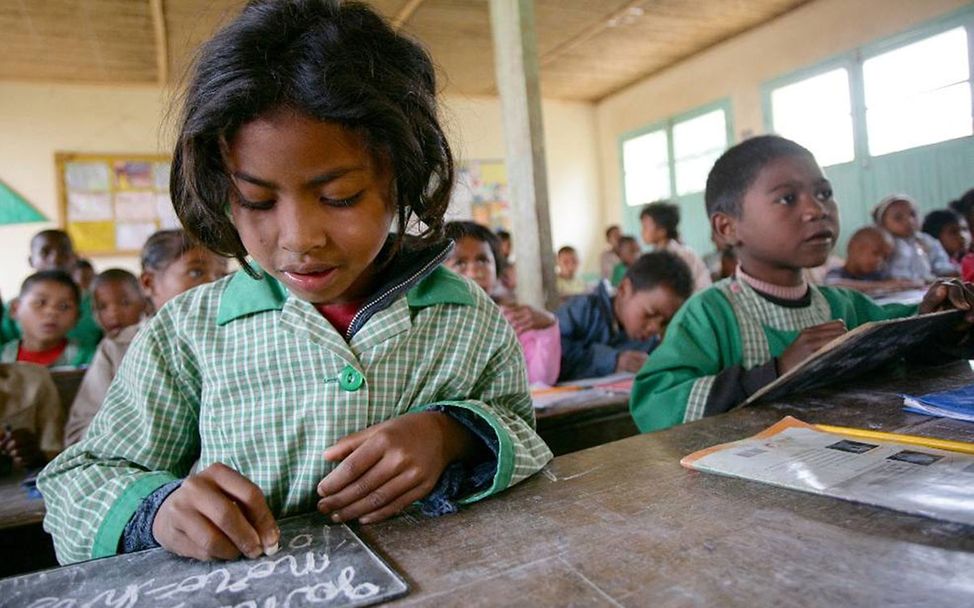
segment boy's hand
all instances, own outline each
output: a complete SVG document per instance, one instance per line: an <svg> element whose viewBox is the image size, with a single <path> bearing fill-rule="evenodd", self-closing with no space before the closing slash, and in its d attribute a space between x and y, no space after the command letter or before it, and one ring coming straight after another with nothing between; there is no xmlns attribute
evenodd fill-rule
<svg viewBox="0 0 974 608"><path fill-rule="evenodd" d="M242 554L254 559L265 553L272 556L279 549L280 531L259 487L235 470L218 463L186 479L179 488L167 497L156 514L152 527L152 533L161 546L176 554L201 560L222 559L231 561Z"/></svg>
<svg viewBox="0 0 974 608"><path fill-rule="evenodd" d="M23 468L32 468L46 465L47 459L40 449L35 435L29 430L20 428L11 431L5 430L0 431L0 452L7 454L16 466Z"/></svg>
<svg viewBox="0 0 974 608"><path fill-rule="evenodd" d="M816 352L829 342L847 332L844 320L839 319L807 328L800 333L796 339L777 359L777 370L779 375L783 375L795 367L807 358Z"/></svg>
<svg viewBox="0 0 974 608"><path fill-rule="evenodd" d="M458 422L442 412L417 412L391 419L342 438L323 453L326 460L341 463L318 484L317 491L322 498L318 504L318 511L330 515L335 522L357 519L362 523L373 523L395 515L415 501L427 496L449 463L470 457L476 445L476 438Z"/></svg>
<svg viewBox="0 0 974 608"><path fill-rule="evenodd" d="M967 311L964 319L968 327L974 323L974 285L962 281L958 279L939 280L933 284L925 295L919 307L919 315L937 311L955 309Z"/></svg>
<svg viewBox="0 0 974 608"><path fill-rule="evenodd" d="M645 363L648 358L648 354L641 351L635 351L628 350L620 352L617 358L616 372L622 372L637 373Z"/></svg>
<svg viewBox="0 0 974 608"><path fill-rule="evenodd" d="M524 331L538 329L544 329L553 325L556 320L553 314L549 312L537 309L527 305L514 305L512 306L503 306L501 310L506 319L513 327L518 334Z"/></svg>

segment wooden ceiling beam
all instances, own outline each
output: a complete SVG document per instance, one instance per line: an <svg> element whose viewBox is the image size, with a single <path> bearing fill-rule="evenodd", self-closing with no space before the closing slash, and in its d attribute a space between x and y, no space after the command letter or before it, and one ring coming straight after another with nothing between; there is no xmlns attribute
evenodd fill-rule
<svg viewBox="0 0 974 608"><path fill-rule="evenodd" d="M425 0L408 0L404 6L399 11L392 20L392 25L394 29L400 29L407 20L411 17L424 1Z"/></svg>
<svg viewBox="0 0 974 608"><path fill-rule="evenodd" d="M168 41L167 35L163 0L150 0L155 43L156 57L157 81L160 86L164 86L167 84L169 75L169 64Z"/></svg>

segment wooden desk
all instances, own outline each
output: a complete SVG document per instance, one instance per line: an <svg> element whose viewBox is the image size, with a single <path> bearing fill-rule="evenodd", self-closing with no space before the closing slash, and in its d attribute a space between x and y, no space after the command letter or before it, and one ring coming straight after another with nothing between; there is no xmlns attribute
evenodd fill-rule
<svg viewBox="0 0 974 608"><path fill-rule="evenodd" d="M629 412L629 394L614 394L605 396L596 397L589 401L555 405L536 410L537 431L557 456L615 441L638 434L638 430L635 425Z"/></svg>
<svg viewBox="0 0 974 608"><path fill-rule="evenodd" d="M359 528L359 532L409 580L414 589L398 606L568 605L605 606L853 606L974 605L974 528L735 479L686 471L677 462L686 454L714 444L749 436L790 414L808 422L894 430L922 417L902 413L898 391L923 392L954 387L974 380L970 365L961 363L930 371L898 372L856 388L820 391L810 396L745 409L657 433L639 436L556 458L542 474L456 515L426 520L408 514L388 522Z"/></svg>
<svg viewBox="0 0 974 608"><path fill-rule="evenodd" d="M51 567L57 564L54 552L52 538L42 529L42 522L45 512L43 500L28 497L27 491L20 485L26 475L21 471L14 471L12 474L0 477L0 577Z"/></svg>

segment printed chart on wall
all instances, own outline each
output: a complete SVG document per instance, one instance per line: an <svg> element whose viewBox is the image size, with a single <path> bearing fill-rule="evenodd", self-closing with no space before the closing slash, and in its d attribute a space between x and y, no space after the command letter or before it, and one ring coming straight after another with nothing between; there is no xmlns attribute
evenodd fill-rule
<svg viewBox="0 0 974 608"><path fill-rule="evenodd" d="M60 204L60 215L62 224L70 235L78 252L85 255L138 253L147 238L157 230L180 227L169 194L170 158L162 155L146 155L58 153L56 159Z"/></svg>
<svg viewBox="0 0 974 608"><path fill-rule="evenodd" d="M494 230L502 228L509 231L512 227L506 170L504 162L500 160L470 160L462 163L457 172L456 185L453 192L454 201L470 208L473 220Z"/></svg>

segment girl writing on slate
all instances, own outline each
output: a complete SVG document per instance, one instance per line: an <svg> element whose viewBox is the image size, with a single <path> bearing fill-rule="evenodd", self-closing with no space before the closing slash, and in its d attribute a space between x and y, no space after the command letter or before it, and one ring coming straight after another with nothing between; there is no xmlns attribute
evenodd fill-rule
<svg viewBox="0 0 974 608"><path fill-rule="evenodd" d="M730 410L848 330L865 323L954 308L966 311L964 324L953 335L943 336L934 346L948 356L969 352L971 324L974 320L974 288L957 280L936 283L930 288L919 307L894 304L880 306L861 293L837 287L818 287L806 281L803 269L822 266L839 236L839 213L831 185L809 150L792 141L772 135L750 138L730 148L715 163L707 178L705 202L713 231L734 248L740 262L734 275L693 296L674 317L663 341L636 376L629 407L637 426L646 433Z"/></svg>
<svg viewBox="0 0 974 608"><path fill-rule="evenodd" d="M394 31L365 5L325 0L271 0L253 3L202 48L186 98L173 160L171 187L175 208L186 230L215 252L236 258L243 268L234 275L178 296L158 312L133 342L86 437L49 465L38 482L49 509L44 526L53 535L60 562L69 562L159 545L180 555L202 559L252 557L275 552L280 538L275 518L317 509L336 521L375 522L391 516L418 500L429 514L444 513L508 487L540 469L552 456L537 434L516 335L485 293L441 266L451 247L440 235L453 177L453 160L437 116L434 71L427 52Z"/></svg>

